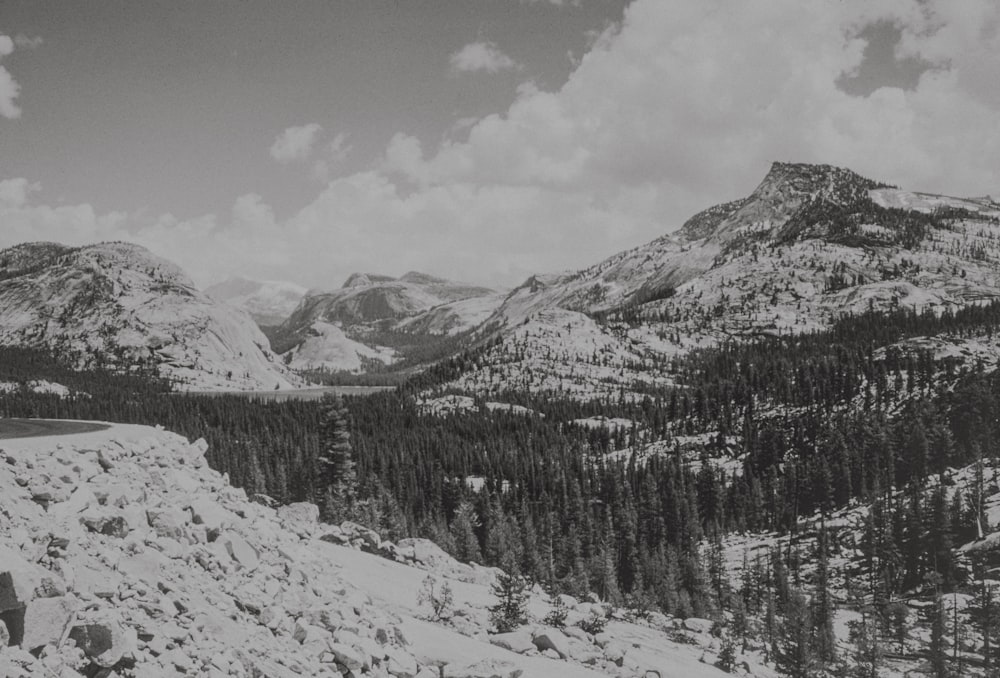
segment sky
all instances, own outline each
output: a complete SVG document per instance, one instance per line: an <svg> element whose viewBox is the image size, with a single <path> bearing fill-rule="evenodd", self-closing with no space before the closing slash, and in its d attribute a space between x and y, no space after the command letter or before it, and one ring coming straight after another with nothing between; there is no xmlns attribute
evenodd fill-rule
<svg viewBox="0 0 1000 678"><path fill-rule="evenodd" d="M831 163L913 190L962 195L1000 194L1000 4L992 0L875 0L863 3L820 0L392 0L212 0L208 2L0 0L0 247L40 239L76 245L105 240L130 240L180 264L202 286L233 276L289 280L311 287L336 288L354 270L399 275L411 270L502 287L517 285L531 274L581 268L675 230L694 212L750 193L774 161Z"/></svg>

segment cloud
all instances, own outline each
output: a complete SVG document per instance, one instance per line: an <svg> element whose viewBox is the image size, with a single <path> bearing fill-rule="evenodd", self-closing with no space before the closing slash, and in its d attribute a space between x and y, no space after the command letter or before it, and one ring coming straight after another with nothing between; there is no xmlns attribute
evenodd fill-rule
<svg viewBox="0 0 1000 678"><path fill-rule="evenodd" d="M18 33L13 39L16 46L23 49L35 49L41 46L44 42L41 36L28 36L22 33Z"/></svg>
<svg viewBox="0 0 1000 678"><path fill-rule="evenodd" d="M499 49L495 43L488 41L477 41L466 45L450 55L449 60L452 71L458 73L484 71L491 74L495 74L507 70L513 70L521 68L519 64Z"/></svg>
<svg viewBox="0 0 1000 678"><path fill-rule="evenodd" d="M368 170L326 179L314 199L290 216L277 218L262 195L238 197L230 213L190 219L97 213L88 205L49 207L33 204L40 194L11 188L12 201L0 201L0 240L5 246L26 238L74 242L121 238L136 241L190 269L202 283L234 274L296 280L307 285L333 287L354 269L400 274L411 269L493 284L516 284L531 273L581 267L675 229L697 210L750 193L774 160L833 163L912 189L963 195L997 194L1000 186L1000 95L993 84L1000 70L1000 7L992 0L879 0L864 4L798 0L735 4L724 0L634 0L620 25L603 32L562 87L552 92L524 83L506 110L465 124L442 143L430 143L402 130L391 137L379 162ZM901 29L895 58L917 58L934 66L906 88L883 86L856 97L837 86L844 75L856 72L865 57L864 26L887 21Z"/></svg>
<svg viewBox="0 0 1000 678"><path fill-rule="evenodd" d="M312 175L315 179L323 183L329 182L333 169L339 166L345 161L354 148L348 144L348 135L342 132L337 134L331 142L327 145L325 156L318 159L314 162Z"/></svg>
<svg viewBox="0 0 1000 678"><path fill-rule="evenodd" d="M270 149L271 156L277 161L284 164L307 159L312 152L315 143L322 132L322 127L316 123L311 123L306 125L289 127L277 136Z"/></svg>
<svg viewBox="0 0 1000 678"><path fill-rule="evenodd" d="M30 191L31 192L40 190L41 186L37 183L32 183L23 178L12 178L14 179L0 180L0 205L16 208L24 206L27 202Z"/></svg>
<svg viewBox="0 0 1000 678"><path fill-rule="evenodd" d="M6 68L0 65L0 116L12 119L18 118L22 111L15 102L20 92L20 86ZM14 41L8 36L0 34L0 58L11 54L14 49Z"/></svg>

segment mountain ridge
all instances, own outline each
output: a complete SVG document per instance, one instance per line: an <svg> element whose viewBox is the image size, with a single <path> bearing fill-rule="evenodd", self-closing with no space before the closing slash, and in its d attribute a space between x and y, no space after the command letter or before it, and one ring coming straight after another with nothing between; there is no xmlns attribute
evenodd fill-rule
<svg viewBox="0 0 1000 678"><path fill-rule="evenodd" d="M302 382L281 365L267 347L267 341L247 315L238 310L216 303L200 292L178 266L133 243L115 242L72 247L51 243L25 243L0 251L0 344L47 348L79 365L105 364L118 368L148 367L185 389L287 388Z"/></svg>

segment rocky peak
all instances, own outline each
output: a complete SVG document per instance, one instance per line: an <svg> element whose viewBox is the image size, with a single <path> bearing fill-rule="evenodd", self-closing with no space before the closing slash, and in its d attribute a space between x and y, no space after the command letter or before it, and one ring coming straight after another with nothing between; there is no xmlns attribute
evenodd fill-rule
<svg viewBox="0 0 1000 678"><path fill-rule="evenodd" d="M395 280L393 277L385 275L362 273L352 273L343 284L342 289L348 289L358 287L364 287L376 284L390 282Z"/></svg>

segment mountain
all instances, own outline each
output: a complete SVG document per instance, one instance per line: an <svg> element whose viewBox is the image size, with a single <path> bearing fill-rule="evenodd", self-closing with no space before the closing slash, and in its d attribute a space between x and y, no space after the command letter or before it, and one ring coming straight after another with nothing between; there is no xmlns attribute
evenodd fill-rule
<svg viewBox="0 0 1000 678"><path fill-rule="evenodd" d="M897 307L955 309L1000 297L1000 205L987 198L957 198L905 191L829 165L776 163L748 197L709 208L691 218L679 230L577 272L532 277L510 293L483 326L482 332L498 332L501 340L452 385L476 392L511 390L567 392L581 398L616 393L623 387L633 392L670 384L669 361L692 350L732 340L826 329L842 314Z"/></svg>
<svg viewBox="0 0 1000 678"><path fill-rule="evenodd" d="M186 274L173 264L136 245L117 242L74 248L52 243L27 243L0 251L0 344L48 348L78 365L108 364L122 367L149 366L184 390L287 388L299 382L269 350L267 340L245 312L213 300L197 290Z"/></svg>
<svg viewBox="0 0 1000 678"><path fill-rule="evenodd" d="M415 350L427 350L479 325L493 313L503 299L503 295L494 289L455 282L416 272L410 272L398 278L382 275L358 273L352 274L338 291L309 293L276 333L275 347L285 354L293 368L356 371L390 365L404 359Z"/></svg>
<svg viewBox="0 0 1000 678"><path fill-rule="evenodd" d="M259 326L265 327L280 325L292 312L307 292L306 288L291 282L283 281L261 281L235 277L213 285L203 290L207 296L217 301L228 303L247 312Z"/></svg>

